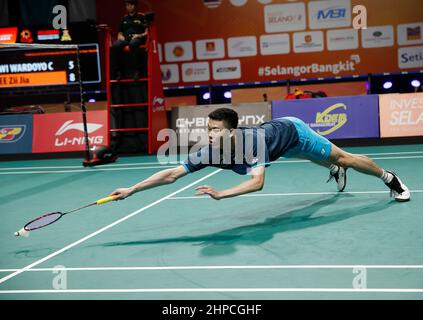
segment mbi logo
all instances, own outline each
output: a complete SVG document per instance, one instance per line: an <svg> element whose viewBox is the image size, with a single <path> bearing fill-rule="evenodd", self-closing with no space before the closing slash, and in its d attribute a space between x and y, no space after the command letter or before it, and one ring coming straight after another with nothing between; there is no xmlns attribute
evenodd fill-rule
<svg viewBox="0 0 423 320"><path fill-rule="evenodd" d="M340 8L332 7L334 8L329 8L325 10L319 10L317 14L317 19L319 20L338 19L343 19L347 17L347 9L345 8Z"/></svg>

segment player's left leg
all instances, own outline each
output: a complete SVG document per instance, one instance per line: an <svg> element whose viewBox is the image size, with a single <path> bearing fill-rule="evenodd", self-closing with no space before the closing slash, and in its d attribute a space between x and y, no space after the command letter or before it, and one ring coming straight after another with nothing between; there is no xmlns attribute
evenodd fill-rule
<svg viewBox="0 0 423 320"><path fill-rule="evenodd" d="M343 168L351 168L359 172L377 177L383 180L383 181L390 189L392 194L396 200L401 202L410 200L410 193L407 187L396 174L390 171L386 171L380 167L372 160L366 156L349 153L345 151L333 144L332 145L330 154L326 161Z"/></svg>
<svg viewBox="0 0 423 320"><path fill-rule="evenodd" d="M287 152L288 156L293 156L305 158L330 169L330 174L336 178L339 190L344 190L346 182L346 169L351 168L361 173L374 176L380 178L389 188L397 201L406 201L410 200L410 192L406 186L395 173L385 170L380 167L372 160L366 156L353 154L345 151L333 144L326 138L318 134L307 126L302 120L291 117L286 118L294 123L298 133L299 139L299 143L294 149Z"/></svg>

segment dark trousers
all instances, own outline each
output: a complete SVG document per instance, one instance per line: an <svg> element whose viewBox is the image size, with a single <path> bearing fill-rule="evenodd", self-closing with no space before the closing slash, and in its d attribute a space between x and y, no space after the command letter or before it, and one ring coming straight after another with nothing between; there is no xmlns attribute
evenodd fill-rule
<svg viewBox="0 0 423 320"><path fill-rule="evenodd" d="M139 46L145 44L145 38L138 38L130 40L130 41L118 40L112 44L111 51L110 63L111 73L111 79L115 79L125 73L127 73L123 71L131 72L132 76L136 75L140 77L144 77L147 76L147 56L145 48L139 48ZM129 70L124 70L125 61L124 60L124 53L123 49L128 45L129 45L128 61L130 66Z"/></svg>

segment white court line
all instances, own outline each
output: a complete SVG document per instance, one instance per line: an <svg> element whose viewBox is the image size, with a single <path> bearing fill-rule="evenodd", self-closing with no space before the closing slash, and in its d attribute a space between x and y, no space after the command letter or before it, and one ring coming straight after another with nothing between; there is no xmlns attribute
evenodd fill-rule
<svg viewBox="0 0 423 320"><path fill-rule="evenodd" d="M172 168L176 165L168 165L170 166L163 165L158 166L141 167L129 168L102 168L90 169L72 170L50 171L18 171L4 172L0 172L0 175L8 175L29 174L50 174L61 173L86 172L109 171L117 171L138 170L155 169ZM403 157L389 157L371 158L374 160L391 160L406 159L410 159L423 158L423 156L405 156ZM284 161L275 161L270 164L280 164L303 163L311 163L311 160L288 160Z"/></svg>
<svg viewBox="0 0 423 320"><path fill-rule="evenodd" d="M391 160L406 159L410 159L423 158L423 156L400 156L398 157L374 157L370 159L375 160ZM309 160L290 160L288 161L277 161L271 162L271 164L275 164L275 163L279 164L290 163L303 163L312 162Z"/></svg>
<svg viewBox="0 0 423 320"><path fill-rule="evenodd" d="M405 157L373 157L370 159L377 160L383 160L400 159L410 159L423 158L423 156L407 156Z"/></svg>
<svg viewBox="0 0 423 320"><path fill-rule="evenodd" d="M119 171L136 170L140 170L155 169L172 168L176 166L167 166L163 165L163 166L138 167L132 168L102 168L90 169L72 170L50 171L30 171L8 172L0 172L0 175L24 174L45 174L60 173L64 173L83 172L92 173L100 171Z"/></svg>
<svg viewBox="0 0 423 320"><path fill-rule="evenodd" d="M357 268L372 269L423 269L423 265L248 265L246 266L240 265L238 266L176 266L154 267L74 267L68 268L64 267L50 268L36 268L27 270L26 272L42 272L65 271L152 271L175 270L237 270L250 269L254 270L267 269L353 269ZM0 272L13 272L18 271L21 269L0 269Z"/></svg>
<svg viewBox="0 0 423 320"><path fill-rule="evenodd" d="M0 168L0 171L13 170L31 170L52 169L79 169L83 166L80 165L78 166L55 166L33 167L16 167ZM120 167L133 166L154 165L161 165L161 163L159 162L140 162L136 163L132 163L114 164L108 164L104 166L106 167ZM175 165L179 164L179 162L163 162L164 165Z"/></svg>
<svg viewBox="0 0 423 320"><path fill-rule="evenodd" d="M24 294L47 293L57 294L70 293L169 293L174 292L183 293L189 292L193 293L216 292L294 292L338 293L423 293L423 289L403 288L385 288L381 289L379 288L365 289L343 288L165 288L163 289L76 289L54 290L0 290L0 294Z"/></svg>
<svg viewBox="0 0 423 320"><path fill-rule="evenodd" d="M92 233L47 256L16 271L15 272L0 279L0 284L38 265L52 258L93 237L123 222L144 211L156 205L177 194L181 192L218 173L223 169L218 169L207 175L182 188L142 208L137 210L122 218Z"/></svg>
<svg viewBox="0 0 423 320"><path fill-rule="evenodd" d="M410 154L422 154L423 152L423 151L412 151L408 152L397 152L381 153L370 153L362 154L367 156L378 155L398 155L403 154L401 155Z"/></svg>
<svg viewBox="0 0 423 320"><path fill-rule="evenodd" d="M285 196L294 196L317 195L331 195L354 194L389 194L390 191L384 190L386 191L359 191L353 192L355 191L349 192L317 192L295 193L267 193L249 194L241 195L238 197L262 197ZM188 196L184 197L175 197L169 198L166 200L177 200L200 199L210 199L210 196ZM411 193L423 193L423 190L410 190Z"/></svg>
<svg viewBox="0 0 423 320"><path fill-rule="evenodd" d="M15 170L32 170L53 169L78 169L82 166L49 166L33 167L27 166L29 167L14 167L0 168L0 171ZM108 164L107 167L119 167L132 166L155 165L163 165L159 162L157 161L155 162L144 162L134 163L112 164ZM379 153L372 153L362 154L367 156L380 155L378 156L387 155L395 155L418 154L423 154L423 151L411 151L409 152L401 152ZM179 162L163 162L164 165L175 165L179 164ZM302 160L298 162L309 162L307 160ZM287 162L296 162L298 161L284 161Z"/></svg>

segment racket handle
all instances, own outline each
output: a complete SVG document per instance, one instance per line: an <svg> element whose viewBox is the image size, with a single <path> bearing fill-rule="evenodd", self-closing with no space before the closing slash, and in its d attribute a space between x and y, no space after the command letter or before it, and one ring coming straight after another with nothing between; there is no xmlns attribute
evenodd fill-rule
<svg viewBox="0 0 423 320"><path fill-rule="evenodd" d="M110 197L103 198L96 201L96 204L99 205L107 203L115 200L117 198L114 196L108 196Z"/></svg>

